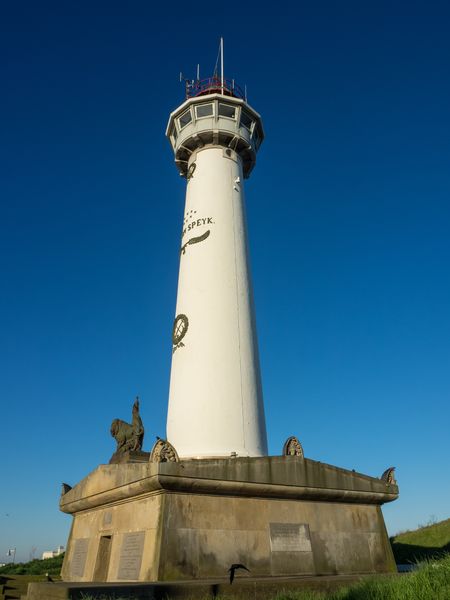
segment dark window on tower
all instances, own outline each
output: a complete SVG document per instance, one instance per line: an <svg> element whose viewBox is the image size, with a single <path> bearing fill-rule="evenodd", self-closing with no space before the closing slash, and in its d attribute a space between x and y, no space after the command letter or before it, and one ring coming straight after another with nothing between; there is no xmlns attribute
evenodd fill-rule
<svg viewBox="0 0 450 600"><path fill-rule="evenodd" d="M219 103L219 115L233 119L235 118L235 114L236 110L234 106L226 104Z"/></svg>
<svg viewBox="0 0 450 600"><path fill-rule="evenodd" d="M208 116L212 116L213 114L213 105L211 104L204 104L196 106L196 114L197 118L207 117Z"/></svg>
<svg viewBox="0 0 450 600"><path fill-rule="evenodd" d="M251 126L253 121L249 114L243 111L241 112L240 125L246 127L249 131L251 128Z"/></svg>
<svg viewBox="0 0 450 600"><path fill-rule="evenodd" d="M253 137L252 135L256 148L257 151L261 143L261 137L257 127L254 128Z"/></svg>
<svg viewBox="0 0 450 600"><path fill-rule="evenodd" d="M180 116L179 121L180 129L184 127L189 124L192 120L192 118L190 110L188 110Z"/></svg>

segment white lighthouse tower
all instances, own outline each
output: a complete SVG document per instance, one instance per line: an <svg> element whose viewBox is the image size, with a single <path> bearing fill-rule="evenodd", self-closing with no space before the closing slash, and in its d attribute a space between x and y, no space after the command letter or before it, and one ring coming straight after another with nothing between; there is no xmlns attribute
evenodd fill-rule
<svg viewBox="0 0 450 600"><path fill-rule="evenodd" d="M172 336L173 351L166 441L159 438L150 452L142 451L143 427L135 402L132 425L115 418L111 430L118 445L108 464L102 464L72 488L64 484L59 509L74 516L61 577L72 584L45 583L29 584L34 599L48 599L50 586L83 591L78 582L110 582L125 594L132 582L149 583L148 590L158 581L162 591L172 592L178 581L183 588L186 581L222 581L231 567L245 563L263 596L287 577L301 585L305 577L397 572L380 506L399 497L392 466L379 479L306 458L297 436L289 435L280 455L268 456L256 330L248 254L243 183L255 165L256 154L264 136L260 116L247 104L246 95L222 76L188 82L186 101L170 115L167 132L180 174L187 179L186 201L180 246L180 265L177 304ZM217 585L219 594L226 589L223 582Z"/></svg>
<svg viewBox="0 0 450 600"><path fill-rule="evenodd" d="M244 95L234 81L224 79L222 59L222 75L203 80L197 79L186 84L186 101L170 115L166 133L174 150L176 164L180 173L187 181L186 200L180 248L180 264L176 313L172 335L173 349L167 427L167 437L182 458L194 458L267 455L267 442L247 239L244 192L244 179L248 178L255 164L256 154L264 136L261 118L247 103Z"/></svg>

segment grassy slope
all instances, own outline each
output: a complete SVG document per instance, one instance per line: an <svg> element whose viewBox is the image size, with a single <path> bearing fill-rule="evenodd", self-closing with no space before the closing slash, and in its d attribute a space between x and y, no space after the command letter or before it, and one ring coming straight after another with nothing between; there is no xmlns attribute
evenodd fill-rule
<svg viewBox="0 0 450 600"><path fill-rule="evenodd" d="M280 593L275 600L448 600L450 596L450 554L447 557L439 561L425 563L416 571L407 575L392 577L376 577L346 589L342 589L330 594L319 594L311 592Z"/></svg>
<svg viewBox="0 0 450 600"><path fill-rule="evenodd" d="M397 563L415 562L423 559L441 555L446 552L450 552L450 519L411 531L401 533L391 538L391 542Z"/></svg>
<svg viewBox="0 0 450 600"><path fill-rule="evenodd" d="M393 540L406 544L418 545L428 547L440 547L444 546L450 542L450 519L438 523L423 527L414 531L409 531L399 534L393 538Z"/></svg>
<svg viewBox="0 0 450 600"><path fill-rule="evenodd" d="M64 557L64 553L59 556L43 560L36 559L26 563L8 564L5 566L0 568L0 575L43 575L47 573L52 576L56 576L60 574L62 564Z"/></svg>

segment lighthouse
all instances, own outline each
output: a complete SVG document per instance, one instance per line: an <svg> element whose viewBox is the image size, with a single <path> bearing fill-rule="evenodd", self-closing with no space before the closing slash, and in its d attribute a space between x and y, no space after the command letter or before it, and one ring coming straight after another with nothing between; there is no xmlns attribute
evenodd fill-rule
<svg viewBox="0 0 450 600"><path fill-rule="evenodd" d="M72 488L64 484L59 509L74 516L61 575L72 589L87 589L77 582L111 582L125 595L131 582L149 583L152 590L156 581L169 594L179 582L182 588L188 580L206 583L216 580L219 594L231 566L245 564L263 596L288 577L302 585L305 577L397 572L380 506L399 497L392 466L377 478L306 458L290 421L289 435L279 454L268 456L245 213L244 182L252 171L264 134L261 119L235 82L224 78L222 67L220 76L186 82L186 100L170 115L167 131L179 173L186 179L186 200L178 249L180 262L177 299L172 334L172 360L166 440L158 437L150 452L142 450L144 427L139 415L139 402L134 403L131 424L115 418L111 430L118 445L108 464L101 464ZM36 599L49 597L48 584L29 584L42 590Z"/></svg>
<svg viewBox="0 0 450 600"><path fill-rule="evenodd" d="M250 270L245 209L244 184L255 166L256 155L264 137L261 117L247 102L245 94L234 81L224 78L222 58L222 73L207 79L186 82L186 99L170 116L166 133L173 149L179 174L186 179L186 197L180 244L180 261L176 310L172 333L172 358L166 438L175 446L181 458L259 457L267 455L267 442L254 305Z"/></svg>

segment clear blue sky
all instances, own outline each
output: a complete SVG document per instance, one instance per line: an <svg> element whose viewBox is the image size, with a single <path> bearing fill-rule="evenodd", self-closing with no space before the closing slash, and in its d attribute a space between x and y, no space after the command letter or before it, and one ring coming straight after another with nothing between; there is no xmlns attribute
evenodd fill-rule
<svg viewBox="0 0 450 600"><path fill-rule="evenodd" d="M0 18L0 201L0 347L1 447L0 556L16 545L19 560L66 542L71 518L58 512L60 482L77 483L100 463L107 462L115 447L108 430L113 417L129 419L134 396L139 393L146 432L145 449L151 449L156 434L164 437L185 183L178 175L164 131L169 113L184 99L178 71L194 76L197 61L205 77L213 71L220 34L225 38L226 74L249 88L249 101L262 115L267 134L255 170L246 185L250 242L270 452L277 455L288 435L298 435L308 457L379 477L386 467L396 465L401 497L383 509L390 533L449 516L450 262L450 8L448 2L318 2L282 4L236 3L65 2L2 2Z"/></svg>

